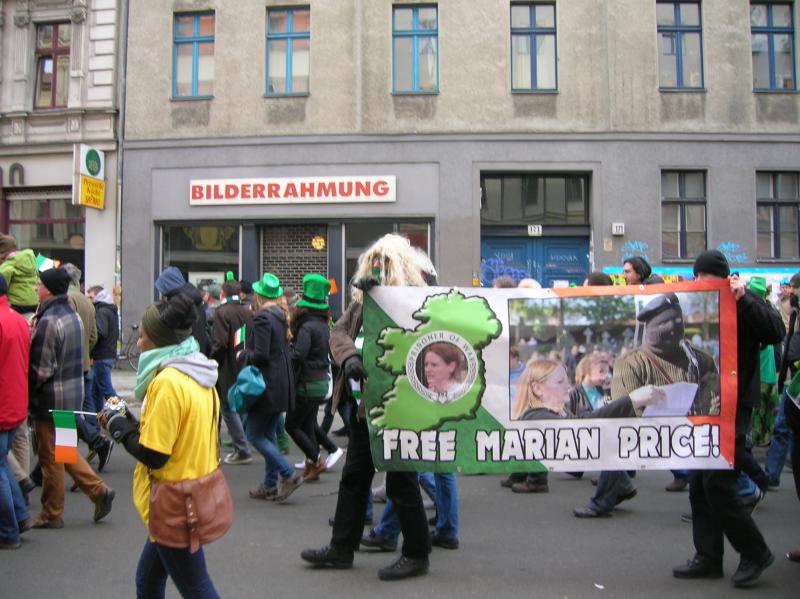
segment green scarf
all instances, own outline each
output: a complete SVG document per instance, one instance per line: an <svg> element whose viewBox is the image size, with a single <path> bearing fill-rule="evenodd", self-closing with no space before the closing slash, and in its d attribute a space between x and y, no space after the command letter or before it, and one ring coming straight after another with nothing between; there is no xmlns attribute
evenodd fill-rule
<svg viewBox="0 0 800 599"><path fill-rule="evenodd" d="M168 359L188 355L194 353L199 352L199 346L196 340L190 336L179 344L160 347L144 352L140 355L137 372L136 383L134 394L137 400L142 401L146 394L148 386L157 373L162 363Z"/></svg>

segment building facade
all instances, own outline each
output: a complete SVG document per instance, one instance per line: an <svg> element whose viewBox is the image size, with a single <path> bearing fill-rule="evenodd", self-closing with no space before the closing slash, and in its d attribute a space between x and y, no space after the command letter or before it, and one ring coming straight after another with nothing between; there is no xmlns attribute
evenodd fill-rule
<svg viewBox="0 0 800 599"><path fill-rule="evenodd" d="M117 0L36 0L20 1L0 0L0 231L13 233L21 248L29 248L46 257L62 262L71 262L83 269L85 285L102 285L110 290L116 285L119 271L118 257L117 103L117 47L119 8ZM105 157L105 204L102 210L73 204L74 149L84 143L103 152Z"/></svg>
<svg viewBox="0 0 800 599"><path fill-rule="evenodd" d="M346 285L360 250L382 233L397 230L431 253L444 285L490 284L494 276L534 277L547 286L580 282L590 268L618 268L626 255L642 254L660 268L683 273L703 248L722 248L736 268L778 272L795 267L800 256L798 178L800 170L800 99L796 90L798 3L737 0L670 1L633 0L393 2L389 0L293 1L138 0L130 6L124 139L123 274L129 320L153 297L152 280L165 265L177 265L195 282L218 280L229 270L250 281L268 269L296 287L303 273L313 269L334 279L341 292L331 301L338 311L347 301Z"/></svg>

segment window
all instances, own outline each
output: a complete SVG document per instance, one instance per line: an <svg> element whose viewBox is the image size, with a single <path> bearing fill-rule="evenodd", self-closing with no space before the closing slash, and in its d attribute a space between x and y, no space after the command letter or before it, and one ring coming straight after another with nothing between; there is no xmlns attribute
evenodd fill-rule
<svg viewBox="0 0 800 599"><path fill-rule="evenodd" d="M71 28L70 23L40 24L36 30L36 46L37 74L34 104L35 108L40 109L67 107L68 96Z"/></svg>
<svg viewBox="0 0 800 599"><path fill-rule="evenodd" d="M8 213L9 233L15 237L20 248L31 248L36 253L60 262L71 262L83 270L84 258L84 208L71 204L70 191L67 189L63 191L32 193L26 191L24 199L15 199L14 195L10 195L6 202Z"/></svg>
<svg viewBox="0 0 800 599"><path fill-rule="evenodd" d="M491 174L483 175L481 181L481 225L510 225L533 224L558 225L588 225L588 177L584 175L540 174L533 175L517 173L515 174Z"/></svg>
<svg viewBox="0 0 800 599"><path fill-rule="evenodd" d="M436 6L419 5L421 6L394 6L393 11L393 91L397 93L438 93L438 10Z"/></svg>
<svg viewBox="0 0 800 599"><path fill-rule="evenodd" d="M750 10L753 77L753 90L792 90L796 89L794 55L793 3L751 3Z"/></svg>
<svg viewBox="0 0 800 599"><path fill-rule="evenodd" d="M659 84L661 89L701 89L703 85L701 12L699 2L660 2L656 3L657 17L657 27L659 47Z"/></svg>
<svg viewBox="0 0 800 599"><path fill-rule="evenodd" d="M267 95L303 95L309 93L310 51L310 8L268 9L267 14Z"/></svg>
<svg viewBox="0 0 800 599"><path fill-rule="evenodd" d="M788 259L797 260L800 256L800 240L798 234L798 211L800 207L800 197L798 193L798 182L799 174L795 172L757 172L757 254L760 259Z"/></svg>
<svg viewBox="0 0 800 599"><path fill-rule="evenodd" d="M187 276L189 281L196 284L223 283L225 272L230 271L239 274L239 227L234 225L222 225L211 223L188 226L163 226L163 267L176 266Z"/></svg>
<svg viewBox="0 0 800 599"><path fill-rule="evenodd" d="M174 24L173 71L173 98L210 98L213 94L214 68L214 41L215 19L214 13L205 13L189 14L175 14Z"/></svg>
<svg viewBox="0 0 800 599"><path fill-rule="evenodd" d="M706 177L704 171L662 171L661 178L662 212L662 259L692 259L706 249Z"/></svg>
<svg viewBox="0 0 800 599"><path fill-rule="evenodd" d="M557 86L556 55L556 32L555 5L551 3L535 3L531 4L511 4L511 41L512 91L556 90Z"/></svg>

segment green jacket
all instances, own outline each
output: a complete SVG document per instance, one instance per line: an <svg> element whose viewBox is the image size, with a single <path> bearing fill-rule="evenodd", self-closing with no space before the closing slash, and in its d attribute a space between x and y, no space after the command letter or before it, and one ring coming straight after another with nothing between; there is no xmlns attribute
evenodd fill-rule
<svg viewBox="0 0 800 599"><path fill-rule="evenodd" d="M0 265L0 273L6 280L8 284L8 301L13 306L37 306L39 302L35 289L38 277L35 255L31 249L24 249L9 255Z"/></svg>

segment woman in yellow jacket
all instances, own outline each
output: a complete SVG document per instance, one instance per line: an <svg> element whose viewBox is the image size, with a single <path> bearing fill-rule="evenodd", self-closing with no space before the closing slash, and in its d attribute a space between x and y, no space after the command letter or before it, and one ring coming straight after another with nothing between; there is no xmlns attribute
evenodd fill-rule
<svg viewBox="0 0 800 599"><path fill-rule="evenodd" d="M149 527L151 480L167 483L201 478L213 472L219 466L218 437L219 399L214 387L217 376L217 363L205 358L191 334L192 323L196 317L196 307L190 297L180 293L163 302L149 306L142 316L139 346L142 351L138 368L135 395L142 403L141 422L137 423L133 418L106 409L99 418L114 440L122 444L137 460L133 481L133 497L135 506L145 525ZM137 567L136 580L138 598L163 598L168 574L183 597L202 598L218 598L207 571L202 548L192 554L189 547L173 548L157 543L148 535Z"/></svg>

